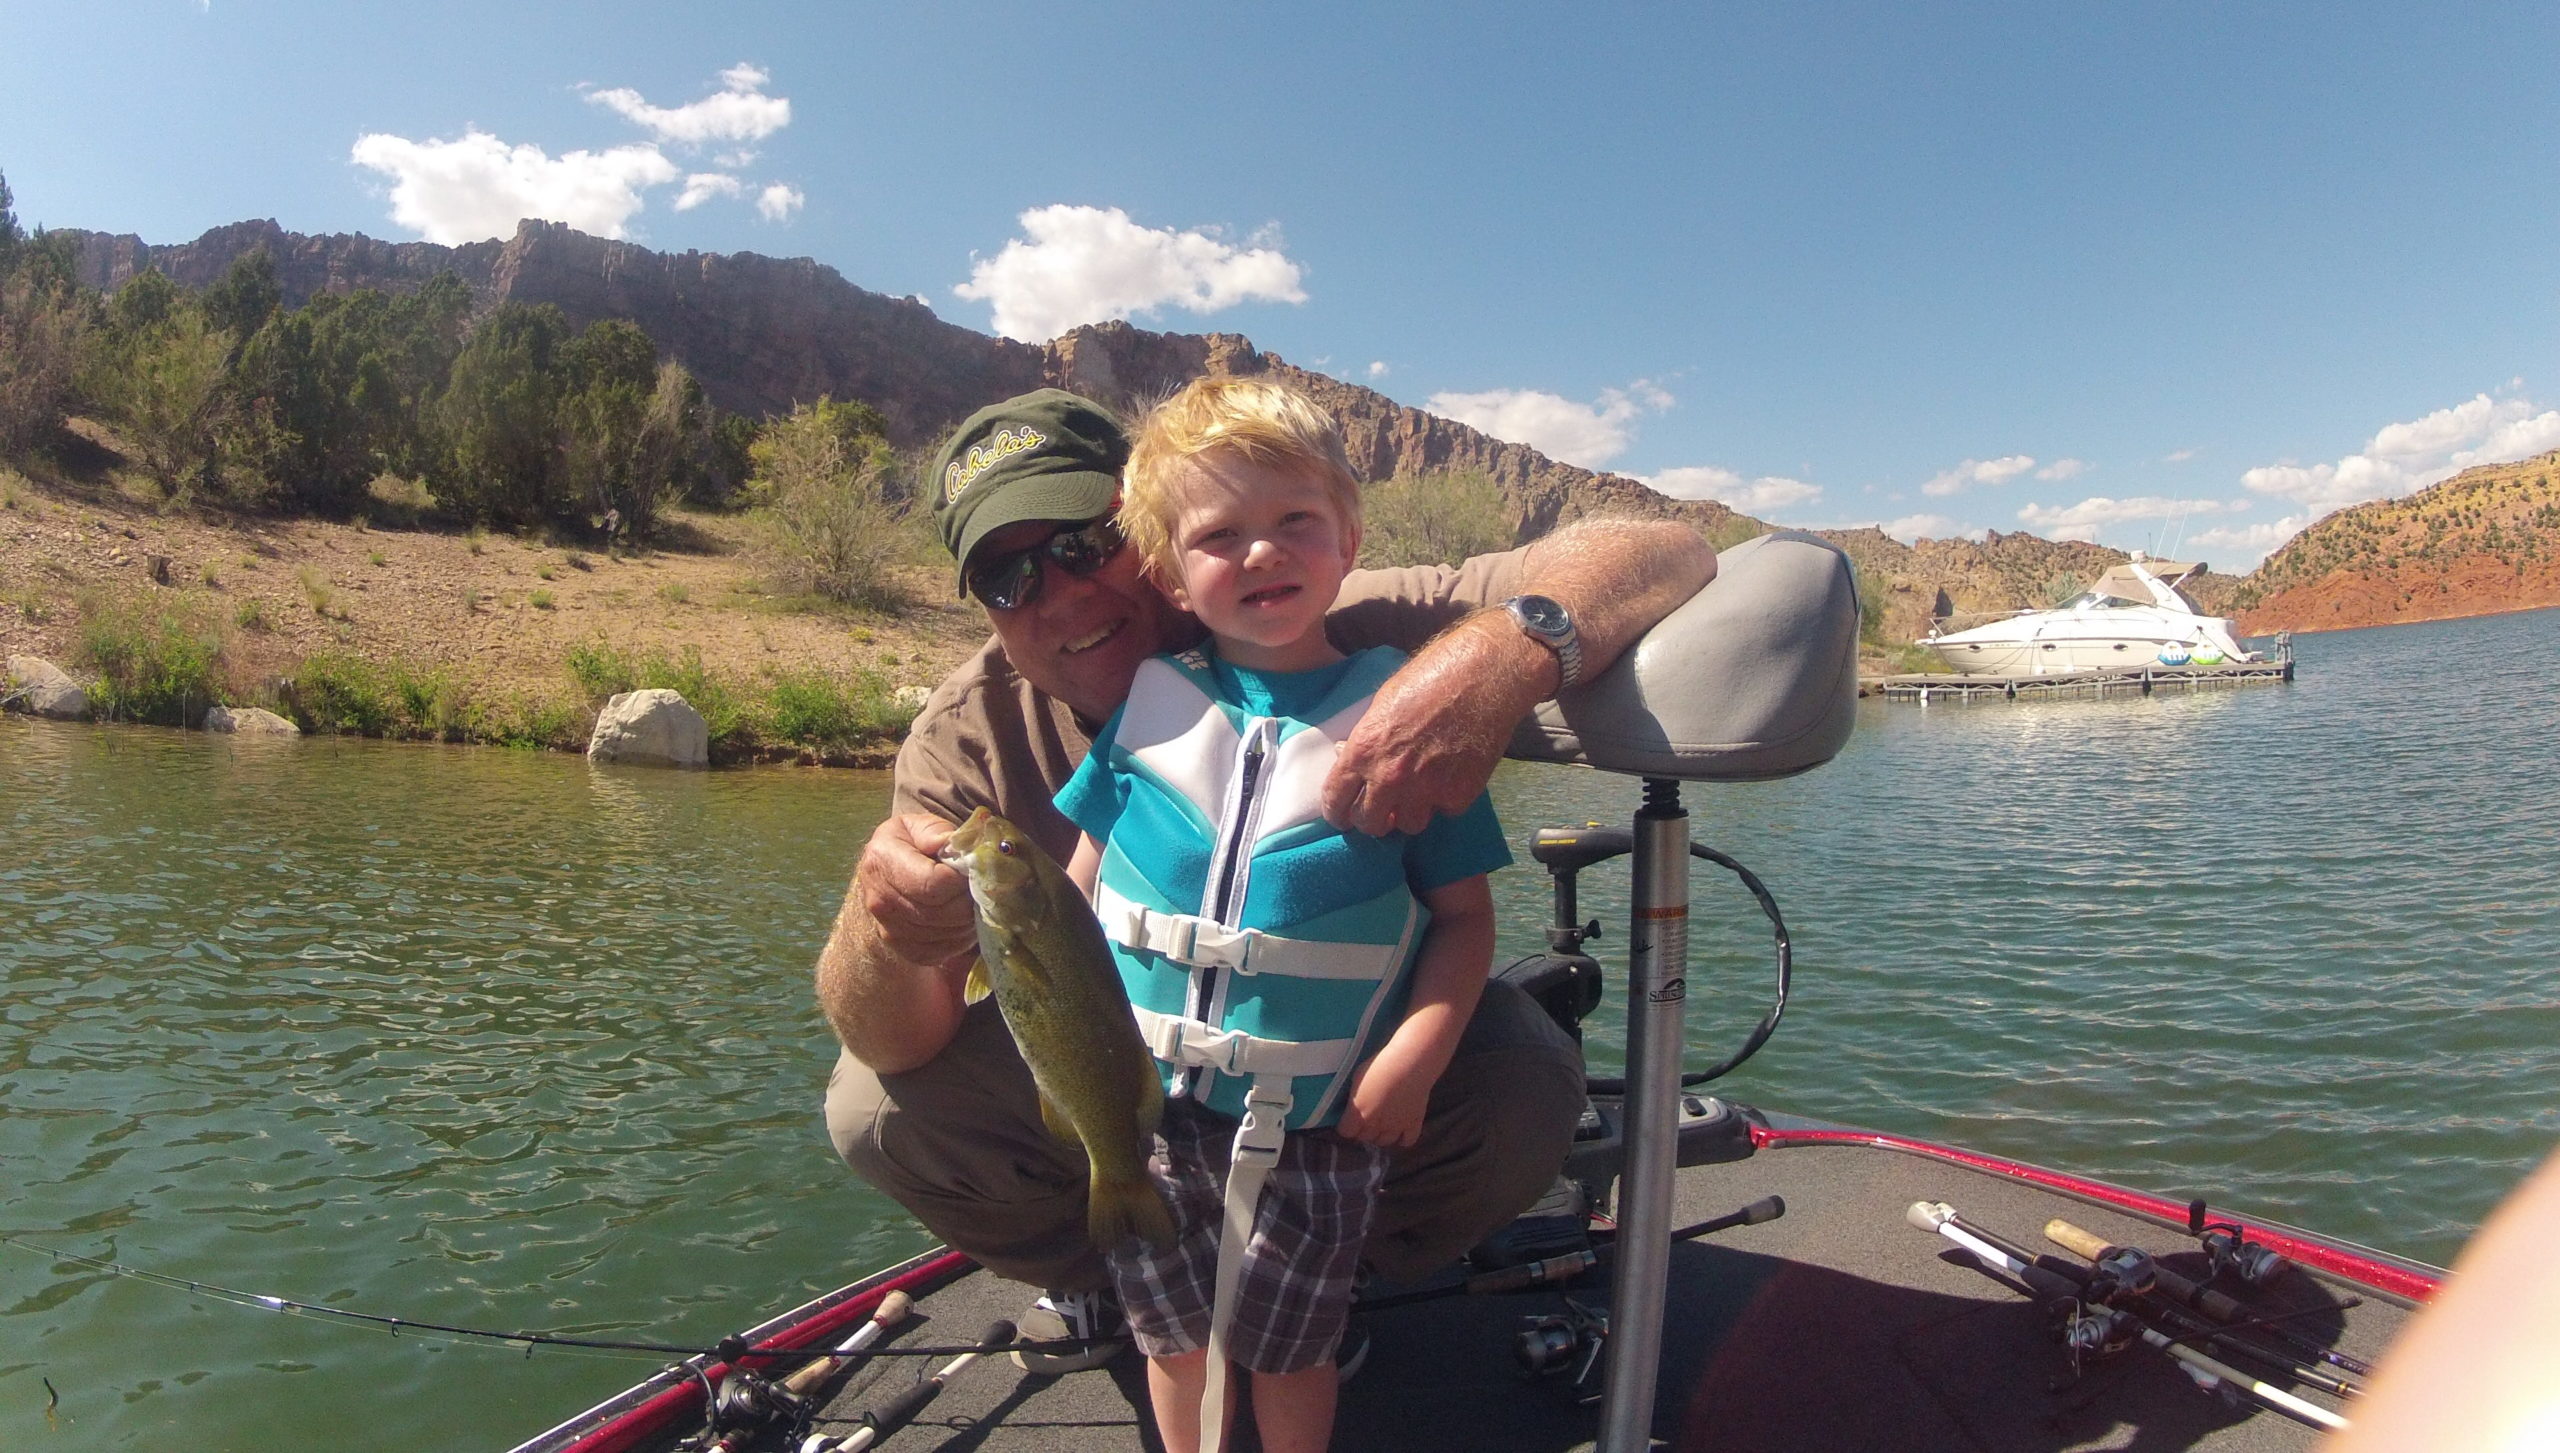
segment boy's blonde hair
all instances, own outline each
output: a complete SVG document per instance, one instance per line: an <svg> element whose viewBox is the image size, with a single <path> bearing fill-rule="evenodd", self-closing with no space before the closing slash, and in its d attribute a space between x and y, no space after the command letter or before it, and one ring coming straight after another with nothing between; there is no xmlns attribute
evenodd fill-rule
<svg viewBox="0 0 2560 1453"><path fill-rule="evenodd" d="M1159 580L1179 581L1179 552L1171 534L1177 506L1174 482L1191 459L1224 451L1263 466L1301 466L1320 476L1349 530L1361 522L1359 483L1350 466L1341 433L1333 417L1292 388L1258 378L1200 377L1150 411L1134 430L1119 516L1120 528Z"/></svg>

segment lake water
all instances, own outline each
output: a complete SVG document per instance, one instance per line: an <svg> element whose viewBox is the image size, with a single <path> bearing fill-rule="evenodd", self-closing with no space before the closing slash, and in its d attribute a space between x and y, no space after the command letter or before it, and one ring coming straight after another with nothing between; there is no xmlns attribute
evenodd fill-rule
<svg viewBox="0 0 2560 1453"><path fill-rule="evenodd" d="M417 1319L702 1342L924 1244L831 1158L816 1112L832 1042L811 1006L806 972L859 846L887 802L884 777L779 768L691 775L591 770L577 758L321 740L277 747L145 729L63 727L8 718L0 742L0 1232L201 1281ZM1858 735L1839 761L1799 779L1688 792L1697 835L1750 863L1780 896L1797 944L1797 994L1779 1037L1727 1085L1740 1098L2051 1163L2178 1196L2202 1194L2439 1263L2560 1135L2559 612L2306 638L2298 683L2138 700L1862 707ZM346 1330L0 1251L0 1448L447 1449L506 1446L662 1361L518 1353ZM1747 897L1701 873L1690 1005L1698 1061L1718 1056L1758 1017L1768 991L1767 934ZM1516 841L1540 823L1624 819L1634 784L1566 769L1506 768L1496 792ZM1505 955L1535 950L1547 903L1540 873L1505 880ZM1586 883L1584 911L1609 920L1604 961L1623 944L1623 878L1603 868Z"/></svg>

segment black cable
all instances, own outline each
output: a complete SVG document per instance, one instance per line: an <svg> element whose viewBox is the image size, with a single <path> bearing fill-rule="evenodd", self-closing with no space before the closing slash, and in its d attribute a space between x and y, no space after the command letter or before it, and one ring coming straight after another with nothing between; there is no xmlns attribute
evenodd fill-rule
<svg viewBox="0 0 2560 1453"><path fill-rule="evenodd" d="M1715 863L1733 873L1753 895L1774 928L1776 985L1774 1002L1738 1051L1706 1070L1682 1074L1680 1081L1682 1088L1691 1088L1725 1076L1755 1054L1775 1032L1786 1008L1791 986L1792 953L1790 936L1774 896L1750 869L1731 857L1694 841L1689 846L1690 856ZM1622 1095L1628 1092L1623 1077L1593 1077L1586 1080L1586 1093L1602 1095Z"/></svg>

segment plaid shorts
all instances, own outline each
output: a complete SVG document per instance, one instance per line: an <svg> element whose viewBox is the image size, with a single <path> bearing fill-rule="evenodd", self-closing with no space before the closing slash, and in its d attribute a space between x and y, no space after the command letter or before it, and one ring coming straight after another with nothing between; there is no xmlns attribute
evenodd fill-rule
<svg viewBox="0 0 2560 1453"><path fill-rule="evenodd" d="M1387 1150L1318 1130L1289 1132L1279 1160L1267 1178L1245 1253L1228 1350L1249 1371L1278 1374L1299 1371L1330 1359L1347 1321L1351 1289L1390 1157ZM1168 1199L1178 1235L1174 1246L1111 1255L1109 1266L1139 1351L1150 1357L1167 1357L1204 1348L1209 1339L1225 1180L1238 1123L1188 1100L1168 1099L1151 1170Z"/></svg>

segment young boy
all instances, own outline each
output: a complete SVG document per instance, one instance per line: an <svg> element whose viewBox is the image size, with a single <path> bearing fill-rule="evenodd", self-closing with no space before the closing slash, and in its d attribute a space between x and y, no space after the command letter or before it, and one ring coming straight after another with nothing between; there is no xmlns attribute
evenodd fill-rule
<svg viewBox="0 0 2560 1453"><path fill-rule="evenodd" d="M1336 749L1403 654L1384 647L1347 658L1328 641L1323 622L1360 547L1359 491L1334 422L1298 394L1264 381L1202 378L1156 409L1137 430L1119 519L1158 587L1209 630L1201 647L1149 661L1058 802L1086 835L1070 871L1093 897L1168 1092L1156 1169L1175 1213L1176 1245L1113 1251L1112 1274L1148 1369L1159 1432L1172 1453L1223 1442L1227 1361L1248 1369L1261 1446L1276 1453L1323 1449L1330 1436L1351 1285L1391 1151L1415 1143L1433 1084L1448 1063L1488 975L1494 933L1487 873L1511 860L1487 798L1410 834L1349 835L1323 822L1320 793Z"/></svg>

